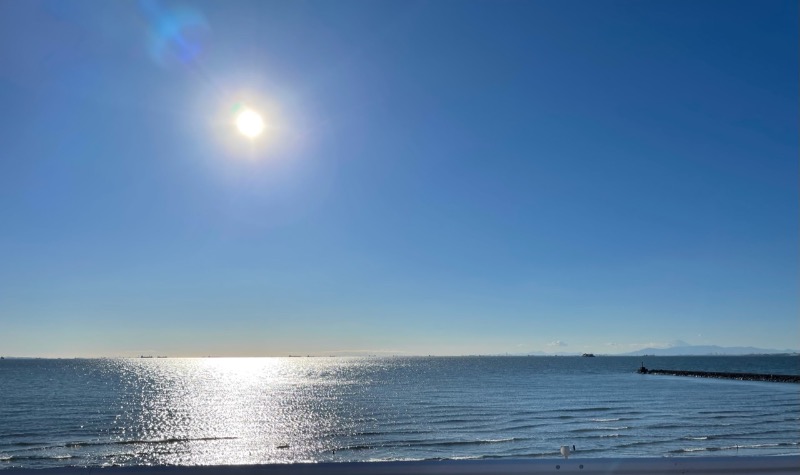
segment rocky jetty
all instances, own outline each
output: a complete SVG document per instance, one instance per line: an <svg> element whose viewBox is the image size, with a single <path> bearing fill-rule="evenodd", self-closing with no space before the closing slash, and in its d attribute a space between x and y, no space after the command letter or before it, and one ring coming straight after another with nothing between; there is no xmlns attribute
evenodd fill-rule
<svg viewBox="0 0 800 475"><path fill-rule="evenodd" d="M671 370L659 369L649 369L642 365L637 372L641 374L647 374L709 378L728 379L748 381L761 381L791 383L800 383L800 375L763 374L753 373L738 373L716 372L694 371Z"/></svg>

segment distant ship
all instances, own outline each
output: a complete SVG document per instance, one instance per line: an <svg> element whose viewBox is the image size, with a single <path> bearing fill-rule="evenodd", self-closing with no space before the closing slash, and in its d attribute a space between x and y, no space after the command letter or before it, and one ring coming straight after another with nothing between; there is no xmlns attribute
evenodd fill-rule
<svg viewBox="0 0 800 475"><path fill-rule="evenodd" d="M586 353L582 354L582 357L594 357L596 356L592 353Z"/></svg>

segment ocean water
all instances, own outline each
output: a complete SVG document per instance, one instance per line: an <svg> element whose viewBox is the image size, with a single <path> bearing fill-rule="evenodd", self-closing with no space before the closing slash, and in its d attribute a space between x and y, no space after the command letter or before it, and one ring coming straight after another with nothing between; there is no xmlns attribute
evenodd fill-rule
<svg viewBox="0 0 800 475"><path fill-rule="evenodd" d="M283 462L557 457L560 445L576 445L576 457L646 457L716 455L800 454L800 384L750 382L635 374L642 361L650 368L800 374L800 358L793 356L739 357L595 357L319 358L81 359L68 360L10 359L0 360L0 468L172 464L249 464Z"/></svg>

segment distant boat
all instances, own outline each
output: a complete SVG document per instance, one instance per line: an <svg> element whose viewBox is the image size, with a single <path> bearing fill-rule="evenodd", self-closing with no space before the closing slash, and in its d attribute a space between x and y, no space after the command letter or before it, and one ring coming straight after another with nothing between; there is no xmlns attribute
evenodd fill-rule
<svg viewBox="0 0 800 475"><path fill-rule="evenodd" d="M581 357L595 357L595 355L591 353L585 353L581 355L583 356Z"/></svg>

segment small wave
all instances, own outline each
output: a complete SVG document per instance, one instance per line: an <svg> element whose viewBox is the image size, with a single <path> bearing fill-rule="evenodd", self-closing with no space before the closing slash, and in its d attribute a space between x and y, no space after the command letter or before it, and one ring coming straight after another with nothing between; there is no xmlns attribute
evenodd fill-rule
<svg viewBox="0 0 800 475"><path fill-rule="evenodd" d="M49 446L48 445L48 443L44 442L15 442L10 445L24 447Z"/></svg>
<svg viewBox="0 0 800 475"><path fill-rule="evenodd" d="M552 457L555 455L560 455L560 453L552 452L519 452L513 454L512 458L533 458ZM506 459L510 457L507 455L485 454L480 457L483 459L491 460L500 459Z"/></svg>
<svg viewBox="0 0 800 475"><path fill-rule="evenodd" d="M561 413L592 412L620 411L620 408L609 407L603 406L597 406L595 407L572 407L556 408L537 411L532 415L539 417L543 414Z"/></svg>
<svg viewBox="0 0 800 475"><path fill-rule="evenodd" d="M29 437L37 437L42 435L36 432L12 432L10 433L6 433L0 434L0 439L15 439Z"/></svg>
<svg viewBox="0 0 800 475"><path fill-rule="evenodd" d="M603 438L613 438L620 437L621 435L617 433L613 434L604 434L599 437Z"/></svg>
<svg viewBox="0 0 800 475"><path fill-rule="evenodd" d="M362 444L346 446L335 450L349 450L354 451L367 450L377 448L416 447L449 447L474 445L497 444L512 442L519 439L513 437L509 438L487 439L468 440L440 441L411 440L399 441L388 443Z"/></svg>
<svg viewBox="0 0 800 475"><path fill-rule="evenodd" d="M679 441L681 439L663 439L661 440L642 440L631 442L626 443L618 445L617 448L630 448L648 446L661 445ZM588 450L583 450L584 453Z"/></svg>
<svg viewBox="0 0 800 475"><path fill-rule="evenodd" d="M32 460L62 460L76 458L78 457L72 455L66 454L61 454L59 455L46 456L44 455L19 455L3 456L0 460L5 461Z"/></svg>
<svg viewBox="0 0 800 475"><path fill-rule="evenodd" d="M698 413L696 414L711 414L715 415L720 414L743 414L746 412L739 410L701 410L696 412Z"/></svg>
<svg viewBox="0 0 800 475"><path fill-rule="evenodd" d="M800 442L779 442L777 443L767 443L761 444L743 445L739 445L738 448L760 448L783 447L787 447L800 445ZM726 447L726 449L732 448L736 448L737 446L732 447Z"/></svg>
<svg viewBox="0 0 800 475"><path fill-rule="evenodd" d="M517 431L533 429L539 428L544 426L547 424L524 424L520 425L509 425L495 428L500 431Z"/></svg>
<svg viewBox="0 0 800 475"><path fill-rule="evenodd" d="M429 434L433 431L420 428L415 430L407 430L385 431L357 431L352 433L348 433L338 434L339 436L343 435L361 437L372 437L404 435L420 435Z"/></svg>
<svg viewBox="0 0 800 475"><path fill-rule="evenodd" d="M475 445L493 444L500 443L510 442L517 439L513 438L489 439L485 439L454 441L432 441L419 444L417 445L426 446L439 446L448 447L452 446Z"/></svg>
<svg viewBox="0 0 800 475"><path fill-rule="evenodd" d="M671 453L676 453L674 454L681 453L687 453L703 451L710 450L706 448L684 448L686 449L682 449L672 450L668 452Z"/></svg>
<svg viewBox="0 0 800 475"><path fill-rule="evenodd" d="M461 424L478 423L482 423L486 420L482 418L449 418L444 415L432 418L428 421L435 424Z"/></svg>
<svg viewBox="0 0 800 475"><path fill-rule="evenodd" d="M188 442L203 441L228 440L237 439L237 437L203 437L199 438L177 438L155 439L144 439L140 440L136 439L132 440L115 441L110 443L116 445L124 445L147 444L164 444Z"/></svg>
<svg viewBox="0 0 800 475"><path fill-rule="evenodd" d="M799 442L785 442L781 443L767 443L761 444L739 445L716 447L708 447L686 448L673 450L668 453L686 453L707 451L711 452L722 451L756 449L770 448L794 446L800 444Z"/></svg>
<svg viewBox="0 0 800 475"><path fill-rule="evenodd" d="M374 448L374 446L370 445L350 445L352 446L341 447L340 449L336 449L341 451L348 450L354 451L367 450Z"/></svg>
<svg viewBox="0 0 800 475"><path fill-rule="evenodd" d="M117 442L111 441L112 442L96 441L92 442L88 441L77 441L73 442L68 442L62 445L56 445L51 447L58 448L79 448L93 446L106 445L115 443Z"/></svg>
<svg viewBox="0 0 800 475"><path fill-rule="evenodd" d="M722 434L717 437L721 438L749 438L755 436L771 435L780 434L791 433L791 431L784 429L773 429L769 430L757 431L737 432L733 432L727 433L723 435Z"/></svg>
<svg viewBox="0 0 800 475"><path fill-rule="evenodd" d="M685 424L667 423L658 423L654 424L648 425L643 428L647 429L664 429L681 428L685 428Z"/></svg>
<svg viewBox="0 0 800 475"><path fill-rule="evenodd" d="M110 459L118 459L126 457L135 457L139 455L138 453L134 452L117 452L119 453L114 453L102 455L103 458Z"/></svg>
<svg viewBox="0 0 800 475"><path fill-rule="evenodd" d="M622 419L620 418L595 418L590 420L593 422L612 422L619 421Z"/></svg>
<svg viewBox="0 0 800 475"><path fill-rule="evenodd" d="M579 433L589 432L602 431L612 431L625 430L631 428L627 426L621 426L617 427L597 427L583 428L573 429L568 432Z"/></svg>
<svg viewBox="0 0 800 475"><path fill-rule="evenodd" d="M709 436L694 437L688 436L687 437L683 437L683 440L708 440L709 438Z"/></svg>
<svg viewBox="0 0 800 475"><path fill-rule="evenodd" d="M387 457L385 458L374 458L366 459L366 462L414 462L430 460L442 460L438 458L431 458L407 457Z"/></svg>
<svg viewBox="0 0 800 475"><path fill-rule="evenodd" d="M49 445L45 443L30 443L22 442L14 444L15 446L26 447L21 449L13 450L15 452L22 452L37 451L57 449L79 449L87 447L110 445L125 445L148 444L163 444L198 441L207 441L233 439L237 439L237 437L205 437L203 438L171 438L163 439L141 440L136 439L130 440L106 441L72 441L61 444Z"/></svg>

